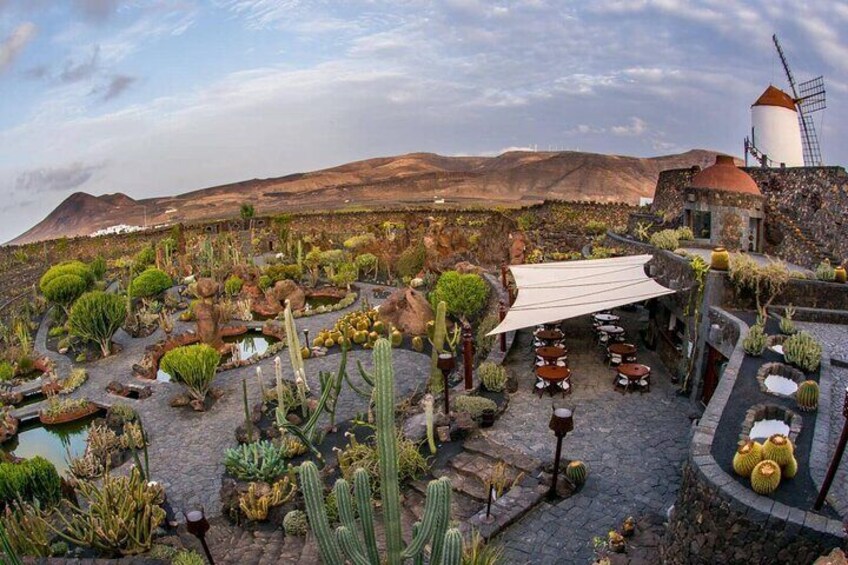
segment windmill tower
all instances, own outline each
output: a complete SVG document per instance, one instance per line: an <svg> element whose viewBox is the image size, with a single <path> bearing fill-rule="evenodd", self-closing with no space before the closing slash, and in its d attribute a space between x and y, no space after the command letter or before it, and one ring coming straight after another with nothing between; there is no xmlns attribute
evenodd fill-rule
<svg viewBox="0 0 848 565"><path fill-rule="evenodd" d="M791 95L771 85L765 91L751 107L752 117L752 128L751 137L745 139L746 166L748 155L753 156L763 167L792 166L820 166L822 162L821 151L812 115L826 107L824 81L822 75L797 85L776 35L772 36L791 89Z"/></svg>

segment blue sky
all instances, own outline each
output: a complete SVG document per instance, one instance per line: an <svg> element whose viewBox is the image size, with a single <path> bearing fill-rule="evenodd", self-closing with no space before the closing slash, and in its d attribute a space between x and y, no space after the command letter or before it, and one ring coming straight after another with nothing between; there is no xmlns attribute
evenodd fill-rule
<svg viewBox="0 0 848 565"><path fill-rule="evenodd" d="M841 31L848 28L848 2L843 1L641 0L129 0L0 0L0 187L5 205L0 209L0 241L8 240L37 222L72 192L123 192L135 198L176 193L222 183L316 169L358 159L417 151L451 154L496 154L508 148L531 146L650 156L704 147L740 155L749 124L749 106L770 82L785 88L785 79L774 53L770 34L778 33L799 81L825 74L829 107L817 122L827 164L848 164L848 136L843 127L848 99L848 43Z"/></svg>

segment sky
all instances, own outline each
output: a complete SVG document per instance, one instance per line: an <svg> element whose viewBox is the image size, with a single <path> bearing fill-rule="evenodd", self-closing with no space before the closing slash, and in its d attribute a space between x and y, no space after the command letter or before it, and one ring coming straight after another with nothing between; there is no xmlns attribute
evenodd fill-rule
<svg viewBox="0 0 848 565"><path fill-rule="evenodd" d="M848 102L848 34L848 1L719 0L271 0L0 0L0 242L27 230L74 191L96 194L122 192L136 198L173 194L229 182L313 170L365 158L425 150L450 155L494 155L513 148L564 149L651 157L700 147L742 156L742 141L750 127L750 106L770 82L784 89L787 84L770 37L777 32L798 81L825 75L829 108L815 118L826 164L848 165L848 128L843 128Z"/></svg>

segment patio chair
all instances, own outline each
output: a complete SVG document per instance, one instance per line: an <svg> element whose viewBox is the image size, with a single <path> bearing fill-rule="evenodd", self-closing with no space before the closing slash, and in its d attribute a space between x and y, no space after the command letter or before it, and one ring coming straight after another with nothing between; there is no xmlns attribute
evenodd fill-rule
<svg viewBox="0 0 848 565"><path fill-rule="evenodd" d="M648 373L641 379L636 383L639 389L640 393L650 392L651 376L651 371L649 366L648 368Z"/></svg>
<svg viewBox="0 0 848 565"><path fill-rule="evenodd" d="M622 356L619 354L607 351L607 360L608 366L616 366L620 365L623 361Z"/></svg>

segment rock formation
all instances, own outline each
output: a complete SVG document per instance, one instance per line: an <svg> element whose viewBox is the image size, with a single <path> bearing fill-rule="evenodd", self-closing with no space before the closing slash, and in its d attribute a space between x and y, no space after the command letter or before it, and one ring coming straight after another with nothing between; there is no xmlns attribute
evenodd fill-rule
<svg viewBox="0 0 848 565"><path fill-rule="evenodd" d="M434 319L434 313L424 294L411 288L399 289L390 295L379 308L380 318L384 324L389 324L406 334L415 335L426 335L427 323Z"/></svg>

